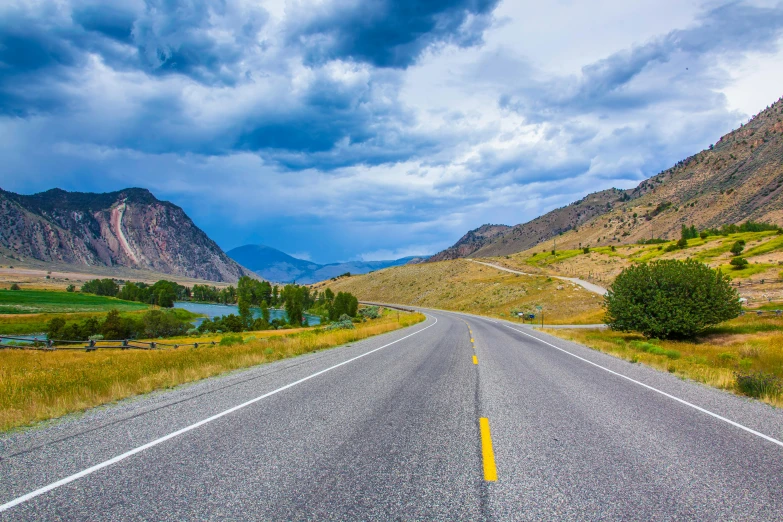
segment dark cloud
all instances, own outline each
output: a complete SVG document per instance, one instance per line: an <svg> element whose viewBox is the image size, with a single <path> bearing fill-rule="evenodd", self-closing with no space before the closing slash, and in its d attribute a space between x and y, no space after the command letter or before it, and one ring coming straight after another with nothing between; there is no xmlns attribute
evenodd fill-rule
<svg viewBox="0 0 783 522"><path fill-rule="evenodd" d="M224 246L276 238L285 249L312 251L322 260L353 257L361 251L398 250L402 243L443 246L483 222L520 222L611 185L627 187L703 147L738 123L744 116L730 110L722 92L732 82L723 66L754 51L775 51L781 34L783 7L769 9L734 2L705 12L692 27L675 31L584 66L578 75L558 76L538 69L538 56L518 56L508 42L470 53L427 53L438 46L477 46L491 22L497 0L465 0L422 2L382 0L334 0L299 8L286 4L285 19L272 18L255 3L218 0L76 0L57 2L19 2L0 8L0 122L0 187L31 192L57 186L73 190L112 190L124 187L129 179L183 205ZM469 66L476 55L484 57L477 66Z"/></svg>
<svg viewBox="0 0 783 522"><path fill-rule="evenodd" d="M259 7L251 9L233 9L234 4L220 0L147 0L145 10L134 22L132 30L133 44L137 47L140 59L149 71L160 74L173 73L185 75L208 84L232 84L247 76L248 69L242 67L243 60L264 49L256 37L268 20L267 12ZM215 30L222 33L220 37L214 35Z"/></svg>
<svg viewBox="0 0 783 522"><path fill-rule="evenodd" d="M435 44L448 43L463 47L475 45L481 42L484 30L488 27L491 13L497 5L499 0L367 0L355 2L336 2L327 7L327 12L317 12L302 24L291 28L292 38L303 45L311 62L319 63L333 59L347 59L369 63L378 67L404 68L414 63L424 50Z"/></svg>

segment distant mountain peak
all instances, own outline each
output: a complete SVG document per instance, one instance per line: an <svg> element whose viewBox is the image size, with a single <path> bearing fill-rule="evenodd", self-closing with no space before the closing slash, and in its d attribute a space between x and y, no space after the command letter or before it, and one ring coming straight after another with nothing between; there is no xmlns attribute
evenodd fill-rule
<svg viewBox="0 0 783 522"><path fill-rule="evenodd" d="M296 258L277 249L264 245L244 245L228 251L229 256L240 264L252 270L257 274L267 280L280 283L287 283L296 282L302 284L309 284L329 279L349 272L353 274L361 274L393 266L405 264L417 258L413 257L407 257L395 260L369 261L352 261L340 263L321 264Z"/></svg>

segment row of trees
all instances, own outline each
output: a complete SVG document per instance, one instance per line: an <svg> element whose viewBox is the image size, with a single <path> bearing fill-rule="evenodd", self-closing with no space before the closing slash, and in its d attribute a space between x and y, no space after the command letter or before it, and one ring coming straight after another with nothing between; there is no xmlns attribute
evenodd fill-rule
<svg viewBox="0 0 783 522"><path fill-rule="evenodd" d="M182 319L173 311L150 310L140 317L123 316L116 310L110 310L102 320L92 316L79 322L68 323L63 317L55 317L48 322L46 332L49 339L83 341L100 336L104 339L119 340L126 339L167 337L185 334L191 327L190 322Z"/></svg>
<svg viewBox="0 0 783 522"><path fill-rule="evenodd" d="M723 226L719 228L709 228L699 231L693 224L689 227L683 224L681 228L681 236L676 245L670 245L669 251L685 248L688 246L687 240L699 238L705 239L711 236L727 236L731 234L750 232L777 231L780 235L783 231L778 225L763 223L759 223L750 221L739 225L732 224ZM667 243L668 240L659 238L641 239L638 244L652 244Z"/></svg>
<svg viewBox="0 0 783 522"><path fill-rule="evenodd" d="M195 285L191 289L173 282L162 280L152 285L129 282L120 288L117 282L111 279L97 279L84 284L81 291L157 305L163 307L173 307L175 301L191 299L196 301L238 305L238 313L204 321L198 328L202 331L231 331L258 330L281 326L286 322L278 319L273 322L270 318L270 308L284 308L288 324L294 326L306 325L306 313L319 316L322 322L336 321L342 317L355 318L358 313L358 299L350 293L340 292L336 294L329 288L321 292L312 291L309 287L291 284L282 287L274 286L267 282L243 276L236 285L221 289L206 285ZM260 309L260 317L256 317L253 308Z"/></svg>
<svg viewBox="0 0 783 522"><path fill-rule="evenodd" d="M190 289L174 282L161 280L152 285L148 285L144 283L136 283L130 282L126 283L118 293L117 297L121 299L146 303L168 308L174 307L175 301L187 299L191 296Z"/></svg>
<svg viewBox="0 0 783 522"><path fill-rule="evenodd" d="M322 292L312 291L309 287L292 284L285 285L282 289L270 286L268 282L255 280L244 276L239 281L237 287L237 297L238 315L231 314L202 322L198 329L203 332L208 331L238 332L248 330L260 330L280 327L286 324L295 327L307 325L306 313L318 316L322 323L355 318L358 314L358 299L350 293L340 292L335 295L331 289L326 289ZM270 302L285 309L287 320L278 319L270 320ZM253 310L253 306L261 311L258 318Z"/></svg>
<svg viewBox="0 0 783 522"><path fill-rule="evenodd" d="M82 293L89 293L101 296L116 297L120 299L156 305L167 308L173 307L175 301L191 298L191 292L189 288L171 281L161 280L152 285L141 282L127 282L121 287L115 280L108 278L91 280L84 283L81 288Z"/></svg>

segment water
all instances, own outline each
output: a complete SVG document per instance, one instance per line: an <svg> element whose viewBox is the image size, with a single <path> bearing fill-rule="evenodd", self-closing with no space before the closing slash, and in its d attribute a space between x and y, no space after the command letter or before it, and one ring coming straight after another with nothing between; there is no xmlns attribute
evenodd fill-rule
<svg viewBox="0 0 783 522"><path fill-rule="evenodd" d="M239 315L238 307L234 305L209 304L185 302L176 302L174 307L184 309L194 313L206 315L210 319L231 314ZM270 320L279 319L287 320L287 316L284 310L274 309L269 308ZM307 320L309 325L316 325L320 324L320 317L308 314L304 314ZM251 307L251 311L255 319L261 317L261 312L260 308ZM199 325L205 318L199 318L193 321L195 326Z"/></svg>
<svg viewBox="0 0 783 522"><path fill-rule="evenodd" d="M45 341L49 338L46 333L40 333L36 334L23 334L19 335L13 334L9 336L11 337L18 338L14 340L2 339L3 344L15 343L18 345L24 345L33 344L33 341L37 339L39 341Z"/></svg>

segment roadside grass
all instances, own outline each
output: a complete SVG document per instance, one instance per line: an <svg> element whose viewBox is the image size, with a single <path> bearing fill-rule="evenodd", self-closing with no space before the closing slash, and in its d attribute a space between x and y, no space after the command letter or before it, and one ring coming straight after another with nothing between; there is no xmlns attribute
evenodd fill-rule
<svg viewBox="0 0 783 522"><path fill-rule="evenodd" d="M133 396L198 380L235 370L321 350L360 340L421 322L426 318L421 314L399 313L387 313L381 318L354 325L355 329L325 331L315 328L279 336L264 336L267 332L253 332L242 334L243 342L221 346L148 351L99 350L95 352L11 350L0 351L0 430L5 431Z"/></svg>
<svg viewBox="0 0 783 522"><path fill-rule="evenodd" d="M535 314L540 321L539 305L543 308L546 324L592 324L602 313L602 297L591 293L575 284L544 276L526 276L509 273L498 269L464 260L457 260L398 266L363 275L342 278L337 281L328 281L314 285L319 291L330 287L334 292L347 291L366 301L402 304L471 313L508 319L512 310Z"/></svg>
<svg viewBox="0 0 783 522"><path fill-rule="evenodd" d="M37 334L45 332L48 322L55 317L59 317L65 319L67 324L77 323L91 317L103 320L106 314L112 308L108 308L105 312L97 313L54 313L30 314L0 315L0 335L24 335ZM177 316L183 320L193 320L201 315L181 309L172 309ZM121 317L131 317L138 318L145 313L149 307L145 305L145 309L134 311L128 311L120 312Z"/></svg>
<svg viewBox="0 0 783 522"><path fill-rule="evenodd" d="M105 312L111 309L116 309L120 311L126 311L145 310L149 308L147 304L88 294L73 292L34 290L0 290L0 314L68 313L87 312Z"/></svg>
<svg viewBox="0 0 783 522"><path fill-rule="evenodd" d="M634 363L640 363L719 388L754 397L777 407L783 407L783 318L774 316L759 316L747 314L710 329L693 341L664 341L647 339L637 334L610 331L560 330L548 330L547 333L576 342Z"/></svg>

